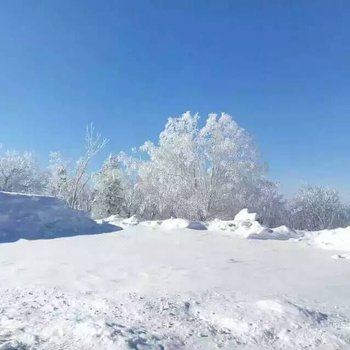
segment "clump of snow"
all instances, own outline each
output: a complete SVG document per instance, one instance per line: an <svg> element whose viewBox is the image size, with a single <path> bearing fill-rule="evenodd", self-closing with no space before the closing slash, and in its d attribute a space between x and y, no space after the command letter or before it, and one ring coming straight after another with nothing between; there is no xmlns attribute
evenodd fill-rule
<svg viewBox="0 0 350 350"><path fill-rule="evenodd" d="M223 231L228 232L232 231L232 232L236 231L237 227L233 220L226 220L214 219L208 223L208 229L212 231Z"/></svg>
<svg viewBox="0 0 350 350"><path fill-rule="evenodd" d="M167 230L179 229L188 228L188 227L190 223L188 220L177 218L169 218L171 219L163 220L160 226L162 229Z"/></svg>
<svg viewBox="0 0 350 350"><path fill-rule="evenodd" d="M252 234L259 234L265 231L267 229L257 221L257 215L254 213L249 213L247 209L243 209L235 216L234 220L230 220L226 221L216 219L210 222L208 226L209 230L216 230L228 232L232 232L245 238L247 238Z"/></svg>
<svg viewBox="0 0 350 350"><path fill-rule="evenodd" d="M208 223L208 230L218 231L231 232L244 238L266 240L300 240L310 245L316 246L320 248L337 250L350 251L350 227L346 228L341 228L330 230L325 230L312 232L304 231L297 231L283 225L275 228L270 228L266 227L259 222L255 213L249 213L247 209L244 209L235 216L234 220L225 221L216 219Z"/></svg>
<svg viewBox="0 0 350 350"><path fill-rule="evenodd" d="M134 215L129 218L123 220L122 223L123 225L130 226L135 226L139 224L139 221L135 215Z"/></svg>
<svg viewBox="0 0 350 350"><path fill-rule="evenodd" d="M203 230L207 230L206 226L203 222L197 221L192 221L184 219L178 218L172 218L164 220L157 220L139 221L137 217L133 216L129 218L123 218L117 215L113 215L109 217L101 220L96 220L97 222L102 223L108 223L126 228L131 226L135 226L140 225L144 227L147 227L151 229L160 229L167 230L182 229Z"/></svg>
<svg viewBox="0 0 350 350"><path fill-rule="evenodd" d="M284 225L279 227L271 229L266 229L263 231L257 234L254 233L249 235L248 238L251 239L270 240L268 239L277 240L283 240L296 239L301 237L301 234L294 230Z"/></svg>
<svg viewBox="0 0 350 350"><path fill-rule="evenodd" d="M345 228L340 228L328 230L324 230L311 232L303 231L303 236L302 240L310 245L316 246L320 248L332 250L350 251L350 227Z"/></svg>
<svg viewBox="0 0 350 350"><path fill-rule="evenodd" d="M204 223L197 221L190 221L185 219L175 218L171 218L166 220L161 221L160 225L159 226L160 228L166 230L183 229L188 228L186 229L201 230L206 230L207 228Z"/></svg>
<svg viewBox="0 0 350 350"><path fill-rule="evenodd" d="M162 223L162 221L160 220L151 220L147 221L144 221L140 222L140 225L146 227L153 229L158 229Z"/></svg>
<svg viewBox="0 0 350 350"><path fill-rule="evenodd" d="M69 208L65 205L63 201L53 197L45 196L0 192L0 242L4 242L15 241L22 238L27 239L34 239L53 238L86 234L93 234L105 232L110 232L119 230L121 228L108 224L99 224L89 218L87 213Z"/></svg>
<svg viewBox="0 0 350 350"><path fill-rule="evenodd" d="M255 213L250 213L249 214L248 209L242 209L235 217L235 221L238 222L252 222L257 221L257 214Z"/></svg>
<svg viewBox="0 0 350 350"><path fill-rule="evenodd" d="M128 218L124 218L119 216L120 215L112 215L106 218L96 220L96 222L101 223L107 223L125 228L131 226L135 226L139 224L139 222L138 218L134 215Z"/></svg>
<svg viewBox="0 0 350 350"><path fill-rule="evenodd" d="M244 238L253 239L270 240L287 240L300 237L300 234L286 226L281 226L273 229L266 227L260 223L257 217L257 213L249 213L247 209L243 209L235 216L234 220L225 221L216 219L210 222L208 225L209 230L218 231L231 232L240 236Z"/></svg>

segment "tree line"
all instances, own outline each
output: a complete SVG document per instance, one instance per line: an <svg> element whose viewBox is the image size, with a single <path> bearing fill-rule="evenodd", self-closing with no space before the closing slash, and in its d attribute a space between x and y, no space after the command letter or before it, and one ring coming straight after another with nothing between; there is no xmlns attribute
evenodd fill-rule
<svg viewBox="0 0 350 350"><path fill-rule="evenodd" d="M209 114L203 127L199 127L199 115L187 112L176 118L169 118L156 144L148 141L128 154L124 152L110 155L104 162L100 170L92 173L90 169L92 159L105 147L108 141L95 131L93 125L87 126L83 155L75 161L67 160L59 152L50 153L49 167L42 169L31 152L20 152L0 149L0 191L52 195L65 201L71 208L88 211L97 219L112 215L129 216L135 215L143 219L163 219L171 217L180 217L193 220L232 219L243 207L256 212L267 226L287 225L297 229L314 230L325 229L350 225L350 207L340 200L339 194L336 190L324 187L308 185L302 186L294 197L288 200L279 192L278 185L268 179L266 166L252 137L227 114Z"/></svg>

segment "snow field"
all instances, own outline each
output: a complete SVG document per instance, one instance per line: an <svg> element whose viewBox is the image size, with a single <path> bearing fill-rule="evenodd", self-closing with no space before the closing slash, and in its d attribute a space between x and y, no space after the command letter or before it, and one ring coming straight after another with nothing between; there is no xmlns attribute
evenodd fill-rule
<svg viewBox="0 0 350 350"><path fill-rule="evenodd" d="M329 251L301 245L300 242L286 242L270 240L248 240L218 232L198 231L185 229L153 230L138 224L115 233L70 237L53 240L20 241L0 245L0 278L2 285L0 292L0 349L141 349L347 349L350 342L350 329L348 261L330 259Z"/></svg>
<svg viewBox="0 0 350 350"><path fill-rule="evenodd" d="M231 221L215 220L205 223L173 218L167 220L139 222L135 217L125 219L114 216L96 223L80 212L72 211L53 198L0 193L0 234L4 242L19 241L0 244L0 350L113 349L155 350L258 349L350 349L349 260L349 228L315 232L294 231L285 226L270 229L260 224L255 215L244 209ZM95 235L88 233L100 233L107 228L121 231Z"/></svg>

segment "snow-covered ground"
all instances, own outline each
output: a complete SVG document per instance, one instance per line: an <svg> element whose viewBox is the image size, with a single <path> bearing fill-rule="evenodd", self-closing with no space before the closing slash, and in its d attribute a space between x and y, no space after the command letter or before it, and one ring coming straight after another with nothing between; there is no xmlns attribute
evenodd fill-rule
<svg viewBox="0 0 350 350"><path fill-rule="evenodd" d="M16 242L0 244L0 350L59 349L219 349L350 349L350 260L346 259L345 245L334 245L338 250L329 250L331 245L324 242L334 241L334 234L325 231L310 233L296 232L287 228L268 229L260 225L250 213L242 212L236 219L228 222L195 223L179 219L139 223L135 218L124 220L113 217L107 221L125 228L121 231L97 235L86 235L40 240L20 240Z"/></svg>
<svg viewBox="0 0 350 350"><path fill-rule="evenodd" d="M0 349L185 349L250 348L301 349L305 348L344 349L350 342L350 314L349 295L350 291L349 260L332 260L329 251L303 245L299 242L248 240L211 231L199 231L187 229L155 230L138 225L115 233L64 238L52 240L20 241L0 245L0 345Z"/></svg>

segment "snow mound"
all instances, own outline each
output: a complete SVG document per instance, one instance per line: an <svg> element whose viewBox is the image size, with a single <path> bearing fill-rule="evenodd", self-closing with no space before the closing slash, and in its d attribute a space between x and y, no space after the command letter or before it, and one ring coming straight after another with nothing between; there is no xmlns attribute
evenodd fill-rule
<svg viewBox="0 0 350 350"><path fill-rule="evenodd" d="M235 217L235 221L238 222L251 221L249 222L257 221L257 214L255 213L250 213L249 214L248 209L242 209Z"/></svg>
<svg viewBox="0 0 350 350"><path fill-rule="evenodd" d="M209 230L231 232L240 236L244 238L252 239L271 240L287 240L300 237L300 234L286 226L277 227L272 229L264 226L258 221L256 213L249 213L247 209L243 209L235 216L234 220L225 221L216 219L212 221L208 224Z"/></svg>
<svg viewBox="0 0 350 350"><path fill-rule="evenodd" d="M158 220L150 220L148 221L141 221L140 224L141 226L146 227L152 229L159 229L160 225L161 225L162 221Z"/></svg>
<svg viewBox="0 0 350 350"><path fill-rule="evenodd" d="M188 228L186 229L201 230L205 230L208 228L202 222L196 221L190 221L185 219L175 218L169 218L171 219L164 220L160 223L159 227L165 230L183 229Z"/></svg>
<svg viewBox="0 0 350 350"><path fill-rule="evenodd" d="M304 235L302 239L305 242L310 245L325 249L333 250L350 251L350 227L345 228L340 228L329 230L316 231L312 232L308 232L304 231L303 233Z"/></svg>
<svg viewBox="0 0 350 350"><path fill-rule="evenodd" d="M124 229L125 228L132 226L136 226L140 223L136 216L135 215L128 218L124 218L118 215L112 215L108 217L103 219L99 219L95 220L96 222L101 224L105 223L113 225L118 226Z"/></svg>
<svg viewBox="0 0 350 350"><path fill-rule="evenodd" d="M128 226L135 226L139 224L139 221L135 215L123 220L122 223L123 225Z"/></svg>
<svg viewBox="0 0 350 350"><path fill-rule="evenodd" d="M205 224L199 221L192 221L184 219L176 218L172 218L164 220L157 220L139 221L135 215L129 218L123 218L116 215L111 216L101 220L95 220L99 223L107 223L119 226L125 228L139 225L145 227L152 229L157 229L170 230L181 229L204 230L208 230Z"/></svg>
<svg viewBox="0 0 350 350"><path fill-rule="evenodd" d="M301 235L294 230L284 225L279 227L271 229L266 229L257 234L255 233L249 235L248 238L251 239L270 240L268 239L275 240L285 240L296 239L301 237Z"/></svg>
<svg viewBox="0 0 350 350"><path fill-rule="evenodd" d="M66 206L63 201L53 197L45 196L0 192L0 242L8 242L15 241L19 239L44 239L71 236L85 234L94 234L106 232L118 231L121 228L106 223L100 224L89 218L85 212L71 209Z"/></svg>
<svg viewBox="0 0 350 350"><path fill-rule="evenodd" d="M216 219L209 223L209 230L216 230L228 232L232 232L243 237L243 238L247 238L252 234L260 234L266 230L266 228L260 224L257 220L257 215L254 213L249 213L247 209L243 209L235 216L234 220L229 220L227 221Z"/></svg>

